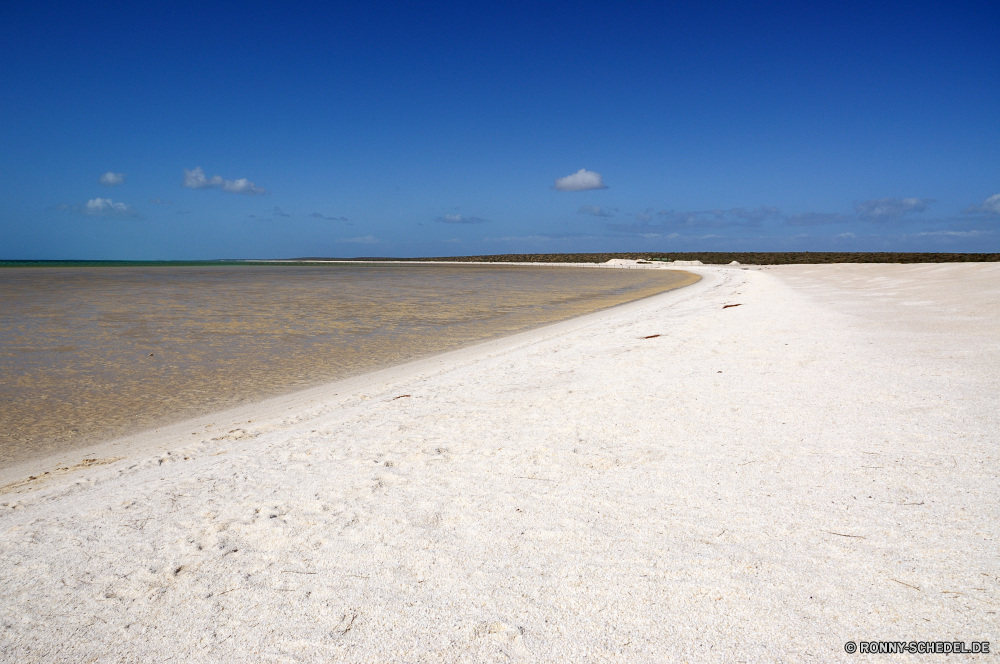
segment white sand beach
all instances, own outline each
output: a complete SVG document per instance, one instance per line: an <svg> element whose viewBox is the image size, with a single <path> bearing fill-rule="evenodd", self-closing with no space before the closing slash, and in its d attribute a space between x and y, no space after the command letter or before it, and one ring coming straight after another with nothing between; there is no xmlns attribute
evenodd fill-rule
<svg viewBox="0 0 1000 664"><path fill-rule="evenodd" d="M13 662L318 661L367 662L807 662L856 661L843 648L848 640L986 641L1000 651L1000 332L1000 264L685 267L704 278L693 286L490 343L108 444L0 470L0 660ZM893 662L927 657L895 655Z"/></svg>

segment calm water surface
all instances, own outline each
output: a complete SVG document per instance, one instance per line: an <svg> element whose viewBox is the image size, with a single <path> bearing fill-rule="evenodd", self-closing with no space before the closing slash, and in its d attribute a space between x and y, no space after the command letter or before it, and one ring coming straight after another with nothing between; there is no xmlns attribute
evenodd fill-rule
<svg viewBox="0 0 1000 664"><path fill-rule="evenodd" d="M337 266L303 267L209 266L205 267L8 268L0 270L0 466L239 404L347 377L568 318L662 292L688 282L687 274L664 270L449 266Z"/></svg>

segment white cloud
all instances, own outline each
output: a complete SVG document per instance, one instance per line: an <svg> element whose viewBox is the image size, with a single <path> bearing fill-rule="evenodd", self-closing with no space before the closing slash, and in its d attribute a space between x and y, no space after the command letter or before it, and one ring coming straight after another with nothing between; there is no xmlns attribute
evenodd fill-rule
<svg viewBox="0 0 1000 664"><path fill-rule="evenodd" d="M256 194L262 194L267 192L264 189L257 186L245 178L241 178L234 181L230 181L224 180L221 186L223 190L233 193ZM216 175L213 181L219 177Z"/></svg>
<svg viewBox="0 0 1000 664"><path fill-rule="evenodd" d="M975 206L971 206L962 211L963 213L970 214L981 213L979 214L1000 215L1000 194L996 194L986 199L982 204Z"/></svg>
<svg viewBox="0 0 1000 664"><path fill-rule="evenodd" d="M90 216L100 216L126 218L141 218L141 215L130 206L124 203L98 197L88 201L80 211L84 214Z"/></svg>
<svg viewBox="0 0 1000 664"><path fill-rule="evenodd" d="M608 188L603 182L601 174L583 169L581 169L575 173L568 176L556 179L553 189L560 191L582 191Z"/></svg>
<svg viewBox="0 0 1000 664"><path fill-rule="evenodd" d="M967 231L932 231L916 233L915 236L933 236L966 237L976 237L980 235L987 235L992 234L992 231L986 230L971 230Z"/></svg>
<svg viewBox="0 0 1000 664"><path fill-rule="evenodd" d="M648 222L652 220L652 214L653 208L649 208L644 211L637 213L634 215L637 221L642 222Z"/></svg>
<svg viewBox="0 0 1000 664"><path fill-rule="evenodd" d="M434 220L442 223L457 224L476 224L487 223L489 220L477 217L468 217L458 214L446 214L442 217L438 217Z"/></svg>
<svg viewBox="0 0 1000 664"><path fill-rule="evenodd" d="M218 188L231 193L238 193L250 195L263 194L267 193L265 189L259 187L252 182L245 178L233 180L227 180L217 175L208 179L200 166L190 170L185 169L182 185L187 188L197 189Z"/></svg>
<svg viewBox="0 0 1000 664"><path fill-rule="evenodd" d="M617 210L617 208L603 208L598 206L588 205L583 205L578 209L578 214L588 214L592 216L603 217L614 217Z"/></svg>
<svg viewBox="0 0 1000 664"><path fill-rule="evenodd" d="M902 199L892 198L883 198L854 203L854 210L858 217L871 221L886 221L901 218L910 213L921 212L927 209L928 204L933 203L933 199L906 198Z"/></svg>
<svg viewBox="0 0 1000 664"><path fill-rule="evenodd" d="M857 237L854 233L850 232L846 232L837 235L834 237L841 238L855 238Z"/></svg>
<svg viewBox="0 0 1000 664"><path fill-rule="evenodd" d="M363 237L348 238L336 240L336 242L341 243L348 243L371 244L379 243L380 241L372 235L362 236Z"/></svg>
<svg viewBox="0 0 1000 664"><path fill-rule="evenodd" d="M115 173L110 170L99 177L98 182L103 185L110 186L116 186L122 184L125 180L127 174L121 173Z"/></svg>

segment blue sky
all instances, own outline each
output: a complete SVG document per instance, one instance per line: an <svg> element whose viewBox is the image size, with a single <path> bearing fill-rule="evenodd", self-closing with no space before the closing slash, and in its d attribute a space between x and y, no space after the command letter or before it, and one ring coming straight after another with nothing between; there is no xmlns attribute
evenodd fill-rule
<svg viewBox="0 0 1000 664"><path fill-rule="evenodd" d="M0 258L182 259L242 257L445 255L524 252L747 250L1000 251L1000 5L993 3L888 4L642 3L525 3L238 4L8 3L0 12L0 85Z"/></svg>

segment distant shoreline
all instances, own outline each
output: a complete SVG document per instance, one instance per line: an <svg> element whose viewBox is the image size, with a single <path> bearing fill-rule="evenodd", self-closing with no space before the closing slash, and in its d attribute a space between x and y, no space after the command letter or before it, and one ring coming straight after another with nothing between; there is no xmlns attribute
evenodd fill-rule
<svg viewBox="0 0 1000 664"><path fill-rule="evenodd" d="M1000 253L878 252L620 252L615 253L511 254L435 257L304 257L263 259L257 258L194 260L0 260L0 268L23 267L115 267L200 266L320 266L331 263L417 263L421 262L448 263L523 263L562 264L603 263L613 259L688 261L698 260L707 265L725 265L735 261L743 265L822 264L839 263L895 263L899 264L932 263L1000 262Z"/></svg>

